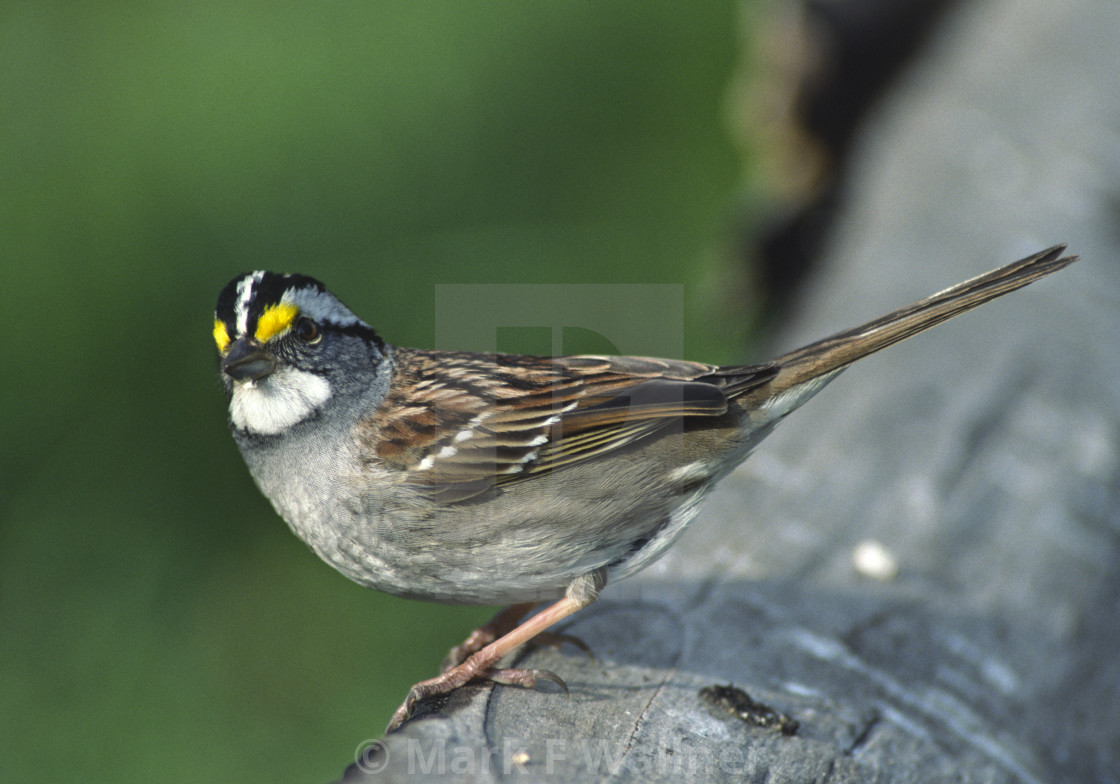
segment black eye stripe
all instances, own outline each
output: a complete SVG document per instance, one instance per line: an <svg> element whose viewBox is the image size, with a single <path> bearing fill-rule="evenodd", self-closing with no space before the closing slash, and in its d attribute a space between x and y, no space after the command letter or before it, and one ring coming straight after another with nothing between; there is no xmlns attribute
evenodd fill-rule
<svg viewBox="0 0 1120 784"><path fill-rule="evenodd" d="M375 344L379 349L383 350L385 345L384 342L376 332L363 324L355 324L343 326L332 325L329 327L339 334L358 337ZM321 327L325 325L320 324Z"/></svg>
<svg viewBox="0 0 1120 784"><path fill-rule="evenodd" d="M367 326L360 324L356 324L340 325L334 322L328 320L316 321L312 319L319 328L321 333L331 333L339 335L358 337L366 341L375 343L380 348L384 348L384 342L376 332Z"/></svg>

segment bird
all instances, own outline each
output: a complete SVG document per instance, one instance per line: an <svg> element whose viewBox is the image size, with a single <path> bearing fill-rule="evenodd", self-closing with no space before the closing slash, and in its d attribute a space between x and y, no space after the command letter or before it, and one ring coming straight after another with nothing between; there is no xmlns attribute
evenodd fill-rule
<svg viewBox="0 0 1120 784"><path fill-rule="evenodd" d="M550 671L499 667L503 658L534 638L553 636L550 627L592 603L605 586L639 571L663 555L695 516L706 495L784 419L855 361L1063 268L1077 259L1058 245L949 288L894 312L758 364L721 366L690 361L631 356L533 356L404 348L388 343L319 281L307 275L257 271L236 276L218 295L213 331L233 437L258 487L295 534L329 565L363 586L404 597L454 604L510 605L450 652L439 675L414 685L389 722L389 732L408 720L419 702L480 679L532 688L542 678L565 683Z"/></svg>

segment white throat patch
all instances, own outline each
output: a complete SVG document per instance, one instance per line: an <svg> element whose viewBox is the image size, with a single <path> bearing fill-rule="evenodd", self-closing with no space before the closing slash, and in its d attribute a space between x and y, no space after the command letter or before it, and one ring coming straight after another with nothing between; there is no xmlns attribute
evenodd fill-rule
<svg viewBox="0 0 1120 784"><path fill-rule="evenodd" d="M283 367L259 381L234 382L230 407L230 417L236 427L257 435L277 435L310 416L329 399L331 392L330 384L323 378L314 374L289 367Z"/></svg>

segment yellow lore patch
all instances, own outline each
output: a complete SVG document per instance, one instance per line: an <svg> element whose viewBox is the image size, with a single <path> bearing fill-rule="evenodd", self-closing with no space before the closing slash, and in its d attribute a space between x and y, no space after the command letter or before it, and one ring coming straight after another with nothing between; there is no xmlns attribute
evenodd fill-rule
<svg viewBox="0 0 1120 784"><path fill-rule="evenodd" d="M223 321L216 319L213 330L213 337L218 349L220 353L224 354L229 346L230 340L227 329Z"/></svg>
<svg viewBox="0 0 1120 784"><path fill-rule="evenodd" d="M283 302L266 307L258 320L254 336L257 342L263 344L275 337L287 331L291 326L299 312L299 308L292 304Z"/></svg>

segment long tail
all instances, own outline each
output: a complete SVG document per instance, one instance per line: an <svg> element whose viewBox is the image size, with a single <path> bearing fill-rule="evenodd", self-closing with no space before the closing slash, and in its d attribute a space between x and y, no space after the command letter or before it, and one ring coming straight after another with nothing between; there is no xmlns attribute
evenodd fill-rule
<svg viewBox="0 0 1120 784"><path fill-rule="evenodd" d="M775 394L839 370L861 358L907 338L988 301L1015 290L1077 261L1077 256L1061 256L1067 246L1059 245L961 283L908 306L849 330L843 331L788 353L773 362L781 369L767 387L768 394Z"/></svg>

